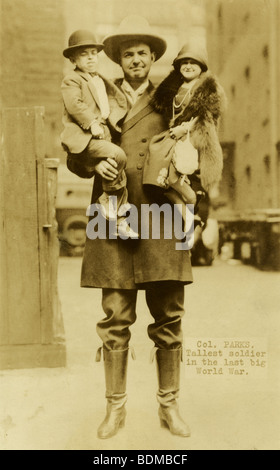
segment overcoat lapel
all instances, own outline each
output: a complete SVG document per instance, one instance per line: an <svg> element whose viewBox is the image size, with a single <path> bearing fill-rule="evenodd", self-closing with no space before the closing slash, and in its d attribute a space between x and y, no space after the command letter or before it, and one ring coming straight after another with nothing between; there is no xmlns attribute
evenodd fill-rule
<svg viewBox="0 0 280 470"><path fill-rule="evenodd" d="M98 94L95 87L93 83L89 80L88 82L88 86L90 91L93 96L94 99L96 103L100 110L100 108L101 108Z"/></svg>
<svg viewBox="0 0 280 470"><path fill-rule="evenodd" d="M137 123L141 119L154 110L150 105L151 95L154 88L152 84L150 83L147 89L130 110L127 115L124 121L122 128L122 133L124 133Z"/></svg>

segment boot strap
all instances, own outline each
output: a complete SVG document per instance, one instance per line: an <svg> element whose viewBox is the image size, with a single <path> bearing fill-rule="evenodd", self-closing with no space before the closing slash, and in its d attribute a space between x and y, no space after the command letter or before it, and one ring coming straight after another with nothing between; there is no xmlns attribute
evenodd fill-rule
<svg viewBox="0 0 280 470"><path fill-rule="evenodd" d="M155 346L154 346L151 351L150 356L150 363L153 363L155 355L157 350L161 349L159 348ZM184 351L182 346L181 348L181 362L183 362L184 355Z"/></svg>
<svg viewBox="0 0 280 470"><path fill-rule="evenodd" d="M100 362L101 360L103 348L102 346L98 348L96 353L95 362Z"/></svg>
<svg viewBox="0 0 280 470"><path fill-rule="evenodd" d="M102 346L98 348L96 353L95 362L100 362L102 357L102 355L104 360L103 347L104 346ZM130 350L130 353L133 360L136 360L136 356L134 348L131 345L128 349Z"/></svg>
<svg viewBox="0 0 280 470"><path fill-rule="evenodd" d="M136 360L136 356L135 351L133 347L134 346L130 346L129 348L131 356L133 360Z"/></svg>
<svg viewBox="0 0 280 470"><path fill-rule="evenodd" d="M150 356L150 363L153 363L156 352L159 348L155 346L154 346L151 351Z"/></svg>

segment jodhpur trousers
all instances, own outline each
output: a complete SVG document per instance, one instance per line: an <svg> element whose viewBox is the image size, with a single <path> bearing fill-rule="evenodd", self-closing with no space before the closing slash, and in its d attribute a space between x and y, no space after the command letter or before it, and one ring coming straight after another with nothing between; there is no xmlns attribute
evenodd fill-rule
<svg viewBox="0 0 280 470"><path fill-rule="evenodd" d="M184 314L184 287L183 283L175 281L160 281L162 282L149 283L145 291L147 304L154 321L148 327L148 334L155 346L161 349L176 349L181 347L183 339L181 325L181 321ZM136 308L137 290L112 289L106 288L102 292L102 304L106 317L97 323L97 332L101 339L105 348L109 350L122 350L128 348L129 341L131 336L130 327L136 320Z"/></svg>

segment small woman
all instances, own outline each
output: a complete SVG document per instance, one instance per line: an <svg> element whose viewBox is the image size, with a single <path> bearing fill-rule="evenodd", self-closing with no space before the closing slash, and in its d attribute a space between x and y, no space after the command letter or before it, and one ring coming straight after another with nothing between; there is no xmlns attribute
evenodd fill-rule
<svg viewBox="0 0 280 470"><path fill-rule="evenodd" d="M182 207L186 204L196 204L197 197L189 178L191 174L199 175L202 188L207 192L217 185L222 176L223 158L222 151L219 141L217 129L225 98L224 92L217 80L208 70L207 52L204 46L193 38L184 45L173 62L174 69L160 84L155 92L151 103L155 110L165 116L169 122L169 129L154 137L151 141L144 169L143 180L143 185L155 185L163 188L168 199Z"/></svg>

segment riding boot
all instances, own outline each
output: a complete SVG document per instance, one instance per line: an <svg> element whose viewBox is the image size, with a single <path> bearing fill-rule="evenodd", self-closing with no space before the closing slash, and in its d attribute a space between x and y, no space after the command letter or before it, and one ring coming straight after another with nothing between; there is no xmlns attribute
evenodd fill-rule
<svg viewBox="0 0 280 470"><path fill-rule="evenodd" d="M158 377L159 389L157 394L157 398L160 405L159 410L159 415L161 426L168 427L171 433L177 435L184 437L189 437L191 433L189 427L183 420L180 415L177 400L179 395L180 377L180 367L182 351L181 348L172 350L160 349L156 349L156 360Z"/></svg>
<svg viewBox="0 0 280 470"><path fill-rule="evenodd" d="M125 408L126 398L126 381L127 373L128 349L124 350L108 350L103 348L104 363L106 388L107 410L106 416L104 420L98 428L98 437L102 439L113 437L118 432L119 428L123 427L125 423L126 412Z"/></svg>

